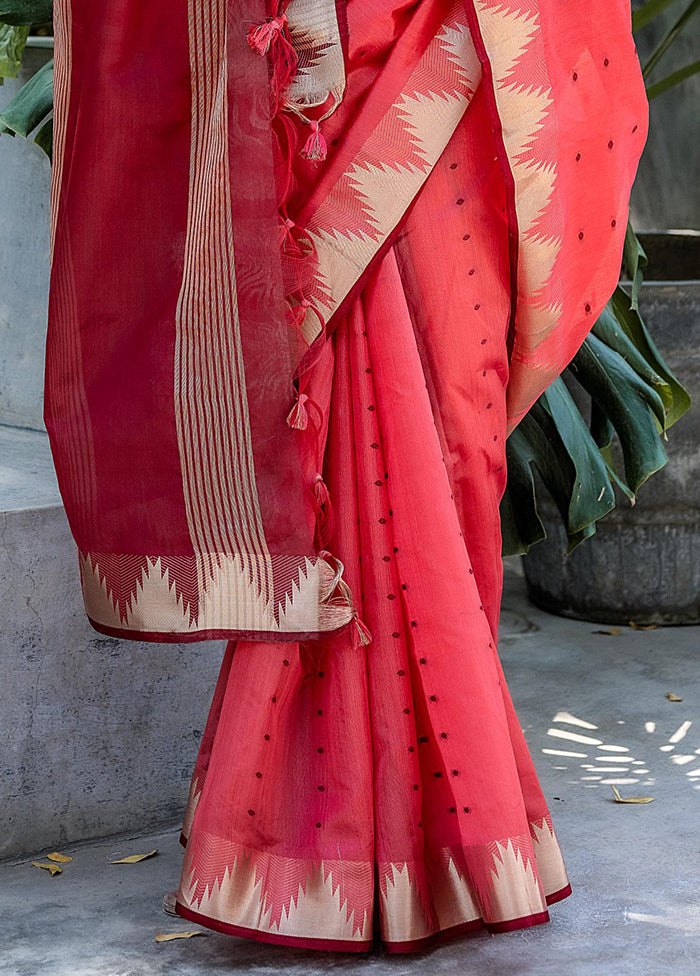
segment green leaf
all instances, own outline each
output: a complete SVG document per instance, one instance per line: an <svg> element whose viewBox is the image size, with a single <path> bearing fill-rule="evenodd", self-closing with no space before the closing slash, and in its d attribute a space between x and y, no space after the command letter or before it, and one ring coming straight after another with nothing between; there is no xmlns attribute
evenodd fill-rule
<svg viewBox="0 0 700 976"><path fill-rule="evenodd" d="M700 59L673 72L664 78L646 88L647 99L651 100L661 94L692 76L700 72Z"/></svg>
<svg viewBox="0 0 700 976"><path fill-rule="evenodd" d="M619 474L613 457L611 445L601 447L600 452L605 462L610 478L619 488L628 499L633 506L636 501L636 497L634 493Z"/></svg>
<svg viewBox="0 0 700 976"><path fill-rule="evenodd" d="M16 25L24 25L41 24L51 20L53 13L53 0L0 0L0 22Z"/></svg>
<svg viewBox="0 0 700 976"><path fill-rule="evenodd" d="M46 154L51 162L52 156L53 134L53 119L51 118L40 128L34 139L34 141Z"/></svg>
<svg viewBox="0 0 700 976"><path fill-rule="evenodd" d="M665 405L664 431L672 426L690 407L691 399L687 391L673 374L661 355L639 313L630 307L629 297L619 284L611 298L611 307L617 321L635 346L656 374L660 376L670 389L672 397L670 404L666 400Z"/></svg>
<svg viewBox="0 0 700 976"><path fill-rule="evenodd" d="M619 353L609 347L593 334L589 334L571 363L569 369L609 418L620 440L623 455L626 482L635 494L647 478L666 463L667 458L659 433L663 429L665 417L664 405L656 391L638 375Z"/></svg>
<svg viewBox="0 0 700 976"><path fill-rule="evenodd" d="M21 88L0 115L0 122L16 133L26 137L51 113L53 106L53 59L51 59Z"/></svg>
<svg viewBox="0 0 700 976"><path fill-rule="evenodd" d="M618 485L623 494L634 504L635 498L634 494L618 472L612 452L611 446L615 431L609 417L605 414L596 401L592 400L591 408L590 432L598 447L607 469L611 481Z"/></svg>
<svg viewBox="0 0 700 976"><path fill-rule="evenodd" d="M594 325L592 332L607 345L618 352L633 368L637 374L649 384L659 395L664 405L665 415L672 409L674 397L670 384L654 368L653 363L648 360L641 349L634 343L618 320L609 302Z"/></svg>
<svg viewBox="0 0 700 976"><path fill-rule="evenodd" d="M556 505L564 522L568 524L569 505L575 478L575 468L565 448L552 417L544 407L540 396L519 424L519 428L534 450L534 461L546 488Z"/></svg>
<svg viewBox="0 0 700 976"><path fill-rule="evenodd" d="M547 490L558 509L567 531L569 552L581 541L595 531L594 525L586 526L578 530L569 524L569 515L571 500L575 490L576 468L568 454L551 415L545 406L542 395L519 424L519 428L533 447L534 455L534 463Z"/></svg>
<svg viewBox="0 0 700 976"><path fill-rule="evenodd" d="M648 265L648 258L628 219L623 250L623 266L627 269L632 285L632 292L631 304L635 311L638 307L638 295L643 279L642 268Z"/></svg>
<svg viewBox="0 0 700 976"><path fill-rule="evenodd" d="M690 4L680 16L654 49L642 69L642 75L646 79L661 58L677 37L686 26L690 20L700 9L700 0L691 0Z"/></svg>
<svg viewBox="0 0 700 976"><path fill-rule="evenodd" d="M632 30L635 31L639 30L656 17L665 9L678 0L648 0L640 8L632 13Z"/></svg>
<svg viewBox="0 0 700 976"><path fill-rule="evenodd" d="M550 415L573 466L575 473L568 508L567 530L569 535L574 535L601 518L615 506L614 492L608 476L607 469L598 447L564 381L559 377L549 385L540 398L543 407Z"/></svg>
<svg viewBox="0 0 700 976"><path fill-rule="evenodd" d="M614 428L609 418L601 409L595 401L591 401L591 408L590 432L599 449L607 448L611 443L614 433Z"/></svg>
<svg viewBox="0 0 700 976"><path fill-rule="evenodd" d="M22 55L29 32L29 26L13 26L0 24L0 82L5 78L16 78L21 64Z"/></svg>
<svg viewBox="0 0 700 976"><path fill-rule="evenodd" d="M507 485L500 504L502 544L502 555L521 555L526 553L532 546L546 537L546 531L537 511L535 483L531 464L535 458L535 452L519 426L511 433L506 442L506 460L508 475Z"/></svg>

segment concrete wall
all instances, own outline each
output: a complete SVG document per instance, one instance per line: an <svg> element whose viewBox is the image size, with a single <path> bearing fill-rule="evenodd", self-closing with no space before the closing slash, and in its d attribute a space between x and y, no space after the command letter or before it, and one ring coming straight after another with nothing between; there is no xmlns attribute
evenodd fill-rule
<svg viewBox="0 0 700 976"><path fill-rule="evenodd" d="M183 815L190 777L224 647L223 641L184 645L149 644L104 637L89 627L79 591L77 558L63 509L59 506L0 514L0 603L2 610L0 641L0 859L79 839L97 837L125 830L139 830Z"/></svg>
<svg viewBox="0 0 700 976"><path fill-rule="evenodd" d="M636 230L692 228L700 230L700 153L698 149L698 132L700 125L700 74L650 101L650 133L641 161L631 200L633 222ZM660 61L648 80L650 84L679 68L700 59L700 15L696 15ZM676 2L656 20L635 34L641 63L644 64L654 47L688 4ZM633 8L641 7L643 0L633 0Z"/></svg>
<svg viewBox="0 0 700 976"><path fill-rule="evenodd" d="M97 837L125 830L133 831L182 816L190 777L225 644L211 641L184 645L150 644L104 637L87 622L80 590L77 554L58 493L45 433L0 427L0 585L0 859L79 839Z"/></svg>
<svg viewBox="0 0 700 976"><path fill-rule="evenodd" d="M49 214L50 166L48 158L37 146L27 140L5 136L0 137L0 296L0 423L43 430L42 409L43 372L49 273ZM0 107L4 107L18 89L52 55L51 51L27 48L19 79L7 79L0 89Z"/></svg>

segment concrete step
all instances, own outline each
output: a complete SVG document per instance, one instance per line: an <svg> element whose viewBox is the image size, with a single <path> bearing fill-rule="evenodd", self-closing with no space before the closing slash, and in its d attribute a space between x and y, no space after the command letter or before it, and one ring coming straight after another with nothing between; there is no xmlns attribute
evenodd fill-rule
<svg viewBox="0 0 700 976"><path fill-rule="evenodd" d="M0 426L0 799L0 858L14 856L35 848L102 836L118 831L159 824L180 814L223 651L224 641L161 645L108 638L94 631L86 619L80 590L78 561L53 470L47 435L39 431Z"/></svg>
<svg viewBox="0 0 700 976"><path fill-rule="evenodd" d="M369 957L329 954L267 945L207 931L207 937L156 944L155 933L202 928L162 913L162 894L177 887L182 863L178 819L165 830L140 833L138 814L128 806L138 800L117 766L99 768L100 776L126 788L123 808L133 833L98 841L36 847L25 860L0 866L0 916L4 919L1 976L160 976L219 976L284 971L287 976L322 976L332 968L349 976L369 976L392 971L410 976L473 974L492 976L694 976L697 970L700 911L697 894L700 776L700 672L697 667L698 628L689 627L640 632L624 628L621 634L596 634L601 626L551 616L527 605L522 578L508 570L500 651L509 686L550 808L574 893L550 908L550 923L497 936L481 933L414 956L387 958L378 947ZM54 878L29 862L57 847L74 859ZM161 726L172 712L160 678L149 695ZM160 854L137 865L110 866L110 859L157 848ZM647 805L618 804L606 779L616 781L623 796L650 795L656 799ZM46 789L76 761L72 755L51 770ZM113 723L115 704L107 695L102 704L103 721ZM148 750L141 751L144 771L159 771ZM170 750L184 765L190 761L180 740ZM600 745L554 735L551 731L597 739ZM673 690L685 700L673 704L664 695ZM631 768L635 773L602 771L615 765ZM616 753L601 747L610 745L629 750ZM64 754L72 749L69 738L63 744ZM202 710L207 697L200 688ZM125 727L116 734L130 737Z"/></svg>

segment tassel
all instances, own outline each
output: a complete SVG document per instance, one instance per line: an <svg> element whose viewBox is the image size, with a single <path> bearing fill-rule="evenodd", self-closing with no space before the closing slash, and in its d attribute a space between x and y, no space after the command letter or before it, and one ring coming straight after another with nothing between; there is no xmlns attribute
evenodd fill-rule
<svg viewBox="0 0 700 976"><path fill-rule="evenodd" d="M356 614L354 620L359 636L359 642L361 646L367 646L372 642L373 638L371 633L362 620Z"/></svg>
<svg viewBox="0 0 700 976"><path fill-rule="evenodd" d="M334 578L328 589L328 593L332 594L335 589L341 582L344 565L338 558L334 556L326 549L320 549L317 555L327 562L331 561L335 563L336 567ZM347 591L349 591L347 584L344 584ZM347 601L347 597L345 597L346 603Z"/></svg>
<svg viewBox="0 0 700 976"><path fill-rule="evenodd" d="M310 408L316 411L318 424L312 427L317 434L323 422L323 412L317 403L305 393L297 393L297 399L286 419L287 424L290 428L300 430L306 430L311 420ZM326 488L326 498L321 502L330 504L330 500ZM318 501L318 492L316 496Z"/></svg>
<svg viewBox="0 0 700 976"><path fill-rule="evenodd" d="M295 327L300 327L305 320L308 308L312 305L311 301L307 299L303 299L299 305L296 308L294 312L294 318L293 323Z"/></svg>
<svg viewBox="0 0 700 976"><path fill-rule="evenodd" d="M314 490L316 502L317 522L317 531L321 546L325 546L333 536L335 527L335 523L334 514L329 493L321 475L317 474L314 480Z"/></svg>
<svg viewBox="0 0 700 976"><path fill-rule="evenodd" d="M293 242L292 228L296 226L294 222L291 218L286 218L283 222L281 229L280 227L279 244L281 248L285 243L288 236Z"/></svg>
<svg viewBox="0 0 700 976"><path fill-rule="evenodd" d="M323 549L318 552L318 556L326 561L335 563L336 569L333 581L328 588L328 594L325 599L326 605L353 608L352 592L348 584L342 577L344 567L341 561L327 550ZM354 609L352 618L355 626L355 640L353 647L369 645L373 639L372 634L359 616L358 612ZM336 588L340 591L339 595L333 595Z"/></svg>
<svg viewBox="0 0 700 976"><path fill-rule="evenodd" d="M326 159L327 151L327 145L324 137L320 130L319 123L315 120L311 122L312 133L307 139L300 153L301 156L307 159L317 161L322 161Z"/></svg>
<svg viewBox="0 0 700 976"><path fill-rule="evenodd" d="M304 430L307 428L309 419L308 412L305 405L309 398L305 393L300 393L294 406L287 417L286 421L288 426L293 429Z"/></svg>
<svg viewBox="0 0 700 976"><path fill-rule="evenodd" d="M273 41L276 36L280 36L287 23L287 18L286 14L282 14L265 23L250 28L247 35L247 40L251 48L258 53L262 55L267 54Z"/></svg>
<svg viewBox="0 0 700 976"><path fill-rule="evenodd" d="M275 116L279 112L282 95L296 74L298 63L297 53L289 37L288 20L284 12L264 23L251 27L248 32L247 39L249 46L256 52L263 56L269 53L273 53L273 71L271 85L275 101Z"/></svg>

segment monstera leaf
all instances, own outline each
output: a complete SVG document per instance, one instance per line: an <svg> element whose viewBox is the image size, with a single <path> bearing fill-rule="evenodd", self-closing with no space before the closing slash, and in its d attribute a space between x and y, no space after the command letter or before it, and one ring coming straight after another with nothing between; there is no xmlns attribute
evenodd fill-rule
<svg viewBox="0 0 700 976"><path fill-rule="evenodd" d="M51 157L51 122L46 122L53 110L53 58L39 69L19 91L0 115L1 131L28 137L38 126L43 125L34 141Z"/></svg>

